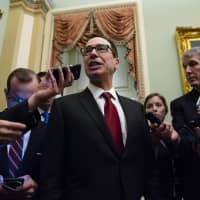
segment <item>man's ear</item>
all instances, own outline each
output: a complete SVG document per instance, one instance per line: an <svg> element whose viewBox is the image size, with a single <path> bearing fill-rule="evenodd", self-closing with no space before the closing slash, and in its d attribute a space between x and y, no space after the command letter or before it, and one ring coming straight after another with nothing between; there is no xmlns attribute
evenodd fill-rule
<svg viewBox="0 0 200 200"><path fill-rule="evenodd" d="M115 58L115 62L114 60L115 64L115 69L116 71L119 67L119 63L120 64L119 58Z"/></svg>

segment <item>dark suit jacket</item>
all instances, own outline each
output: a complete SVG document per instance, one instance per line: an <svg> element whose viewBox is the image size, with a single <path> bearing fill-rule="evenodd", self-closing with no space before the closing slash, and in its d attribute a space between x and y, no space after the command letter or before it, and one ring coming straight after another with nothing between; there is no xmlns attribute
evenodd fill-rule
<svg viewBox="0 0 200 200"><path fill-rule="evenodd" d="M27 129L25 131L29 130L37 125L38 121L40 121L40 116L38 112L37 113L37 109L36 112L29 112L29 108L27 100L11 108L7 109L2 112L0 112L0 119L7 120L15 122L19 122L23 123L27 125Z"/></svg>
<svg viewBox="0 0 200 200"><path fill-rule="evenodd" d="M198 142L192 129L189 125L190 120L194 120L200 123L200 115L196 113L196 103L198 98L200 94L197 91L193 90L191 92L171 102L171 111L173 119L173 125L180 135L181 136L181 140L178 146L178 157L176 163L178 175L182 184L180 188L182 195L186 200L193 200L200 199L200 192L199 188L200 182L200 155L194 150L194 145Z"/></svg>
<svg viewBox="0 0 200 200"><path fill-rule="evenodd" d="M171 144L164 142L153 137L153 132L152 134L152 142L154 150L155 156L155 166L153 170L153 176L151 180L151 185L149 195L150 193L150 199L155 200L173 200L174 192L174 181L173 160L173 153Z"/></svg>
<svg viewBox="0 0 200 200"><path fill-rule="evenodd" d="M40 173L40 165L41 157L43 156L42 151L44 140L46 128L46 126L43 122L39 122L37 126L31 130L30 136L27 148L26 150L22 161L17 172L16 177L22 176L27 174L29 175L37 182L39 181ZM4 176L5 177L9 177L8 157L7 152L7 147L5 144L4 146L0 148L0 174Z"/></svg>
<svg viewBox="0 0 200 200"><path fill-rule="evenodd" d="M66 200L138 200L145 192L145 188L147 181L153 158L153 153L150 142L148 128L147 124L144 117L143 108L140 104L130 99L119 96L119 99L126 117L127 127L127 139L124 151L121 156L117 153L110 134L103 116L97 104L89 90L87 89L80 93L68 96L55 100L50 118L48 129L48 136L46 142L46 147L44 164L43 179L40 185L41 199L52 200L60 199Z"/></svg>

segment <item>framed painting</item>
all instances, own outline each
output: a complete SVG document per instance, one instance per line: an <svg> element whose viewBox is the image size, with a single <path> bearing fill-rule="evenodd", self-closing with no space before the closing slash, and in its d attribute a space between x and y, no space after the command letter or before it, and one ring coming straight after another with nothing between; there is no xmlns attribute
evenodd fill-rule
<svg viewBox="0 0 200 200"><path fill-rule="evenodd" d="M176 30L176 38L177 48L179 60L179 65L181 77L182 85L182 89L184 94L190 91L191 89L190 85L189 84L186 79L182 64L181 58L184 52L191 48L191 47L200 46L200 27L177 27Z"/></svg>

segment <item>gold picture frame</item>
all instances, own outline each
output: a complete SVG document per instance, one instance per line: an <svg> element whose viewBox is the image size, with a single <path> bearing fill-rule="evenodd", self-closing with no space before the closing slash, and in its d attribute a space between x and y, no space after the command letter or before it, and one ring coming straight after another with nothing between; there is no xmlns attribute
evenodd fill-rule
<svg viewBox="0 0 200 200"><path fill-rule="evenodd" d="M2 10L0 8L0 20L3 14Z"/></svg>
<svg viewBox="0 0 200 200"><path fill-rule="evenodd" d="M177 27L176 30L176 40L178 53L179 61L179 65L181 77L182 83L182 89L184 94L192 90L189 84L186 79L184 71L182 64L181 58L184 52L191 48L191 47L200 46L200 27Z"/></svg>

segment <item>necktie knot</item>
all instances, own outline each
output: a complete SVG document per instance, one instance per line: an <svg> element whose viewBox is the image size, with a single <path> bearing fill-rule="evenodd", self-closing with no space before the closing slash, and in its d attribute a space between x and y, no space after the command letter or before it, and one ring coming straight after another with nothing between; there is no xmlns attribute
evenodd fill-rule
<svg viewBox="0 0 200 200"><path fill-rule="evenodd" d="M112 94L108 92L104 92L103 94L102 92L102 96L106 99L104 100L110 100L112 98Z"/></svg>
<svg viewBox="0 0 200 200"><path fill-rule="evenodd" d="M44 119L44 123L46 123L47 125L49 118L49 113L46 111L42 113L43 119Z"/></svg>

